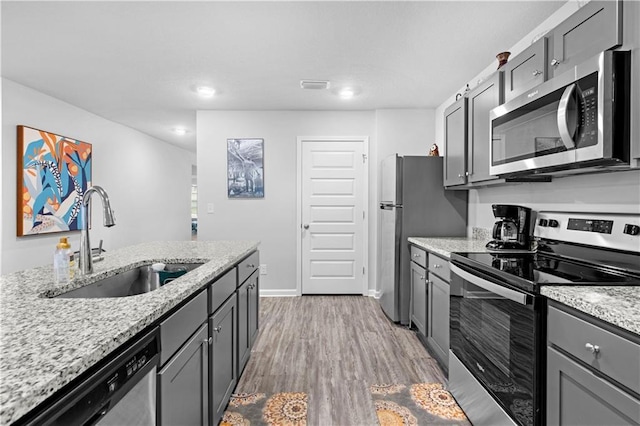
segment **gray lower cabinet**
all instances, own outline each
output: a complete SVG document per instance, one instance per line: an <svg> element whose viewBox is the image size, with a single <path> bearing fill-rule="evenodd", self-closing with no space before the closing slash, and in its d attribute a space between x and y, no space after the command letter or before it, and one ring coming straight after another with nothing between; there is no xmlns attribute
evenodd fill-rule
<svg viewBox="0 0 640 426"><path fill-rule="evenodd" d="M237 308L236 297L232 296L209 318L209 330L212 340L210 354L211 388L211 423L217 425L221 419L232 392L237 382L236 354L237 348Z"/></svg>
<svg viewBox="0 0 640 426"><path fill-rule="evenodd" d="M445 372L448 370L449 337L449 297L450 293L449 288L449 283L444 281L433 273L429 273L428 300L427 318L428 328L427 343Z"/></svg>
<svg viewBox="0 0 640 426"><path fill-rule="evenodd" d="M249 301L248 320L248 330L250 346L252 348L258 335L259 327L259 276L258 272L255 272L250 279L250 283L248 291L249 293L248 297Z"/></svg>
<svg viewBox="0 0 640 426"><path fill-rule="evenodd" d="M586 4L552 30L550 37L551 41L549 57L549 67L550 77L560 75L602 51L610 49L622 44L622 0L598 1L594 0Z"/></svg>
<svg viewBox="0 0 640 426"><path fill-rule="evenodd" d="M572 311L554 302L549 305L547 333L548 338L547 355L547 410L546 419L548 425L640 425L640 339L635 335L622 335L610 325L581 313Z"/></svg>
<svg viewBox="0 0 640 426"><path fill-rule="evenodd" d="M209 339L208 326L205 322L197 331L162 368L158 374L158 425L209 426L208 385L209 351Z"/></svg>
<svg viewBox="0 0 640 426"><path fill-rule="evenodd" d="M426 337L427 327L426 317L427 313L427 291L426 280L427 274L425 268L413 262L410 262L411 272L411 276L410 280L411 286L411 321L415 326L420 334L424 337Z"/></svg>
<svg viewBox="0 0 640 426"><path fill-rule="evenodd" d="M547 425L571 425L592 426L636 425L640 424L640 401L578 363L553 348L547 348Z"/></svg>

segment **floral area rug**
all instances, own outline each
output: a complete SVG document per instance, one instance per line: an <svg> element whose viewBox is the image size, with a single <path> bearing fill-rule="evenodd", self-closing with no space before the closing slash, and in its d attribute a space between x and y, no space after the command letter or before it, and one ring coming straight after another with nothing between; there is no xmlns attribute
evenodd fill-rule
<svg viewBox="0 0 640 426"><path fill-rule="evenodd" d="M263 393L253 393L233 394L221 421L220 426L247 426L251 425L270 426L307 426L307 394L302 392L275 393L268 397Z"/></svg>
<svg viewBox="0 0 640 426"><path fill-rule="evenodd" d="M441 383L420 383L409 385L390 385L386 384L372 385L370 389L380 426L407 426L430 425L471 425L464 413L449 392L444 389Z"/></svg>

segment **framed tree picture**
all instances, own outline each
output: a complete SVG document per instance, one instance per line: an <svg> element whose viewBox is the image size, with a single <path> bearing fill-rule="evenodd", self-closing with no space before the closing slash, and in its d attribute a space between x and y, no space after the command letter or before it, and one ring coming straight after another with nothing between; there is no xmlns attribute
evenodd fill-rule
<svg viewBox="0 0 640 426"><path fill-rule="evenodd" d="M227 139L227 161L228 198L264 198L264 171L263 167L264 151L264 140L253 138L243 138L239 139Z"/></svg>
<svg viewBox="0 0 640 426"><path fill-rule="evenodd" d="M17 236L23 236L79 230L79 216L83 195L91 185L92 157L92 144L29 127L20 125L17 129L18 150L17 167Z"/></svg>

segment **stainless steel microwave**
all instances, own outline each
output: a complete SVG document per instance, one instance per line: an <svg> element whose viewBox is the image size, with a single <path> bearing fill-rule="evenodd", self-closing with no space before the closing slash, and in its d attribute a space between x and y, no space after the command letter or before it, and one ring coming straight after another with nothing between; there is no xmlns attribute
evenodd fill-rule
<svg viewBox="0 0 640 426"><path fill-rule="evenodd" d="M560 172L574 173L585 168L598 168L624 165L628 166L630 153L629 133L630 85L630 51L604 51L591 59L519 96L511 101L495 108L490 113L491 130L490 149L490 174L505 177L527 174L553 174Z"/></svg>

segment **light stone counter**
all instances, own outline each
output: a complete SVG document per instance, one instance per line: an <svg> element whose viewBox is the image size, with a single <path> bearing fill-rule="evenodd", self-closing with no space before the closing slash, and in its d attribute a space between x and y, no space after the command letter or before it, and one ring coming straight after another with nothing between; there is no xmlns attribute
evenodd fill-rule
<svg viewBox="0 0 640 426"><path fill-rule="evenodd" d="M542 295L617 326L621 328L640 335L640 287L633 286L621 287L567 286L543 286L540 291ZM491 236L480 234L475 238L453 237L433 238L411 237L408 242L449 259L452 252L483 252L487 251L484 246ZM474 228L474 237L477 232Z"/></svg>
<svg viewBox="0 0 640 426"><path fill-rule="evenodd" d="M14 422L135 335L156 321L196 291L205 288L207 284L257 248L259 243L255 241L234 241L190 242L162 242L146 243L105 253L103 261L94 264L94 273L86 277L77 277L66 287L55 287L51 265L0 276L0 425ZM94 299L48 298L123 271L156 262L171 263L207 263L152 292L128 297Z"/></svg>
<svg viewBox="0 0 640 426"><path fill-rule="evenodd" d="M543 286L540 293L548 298L559 302L636 334L640 335L640 286L614 287L572 286Z"/></svg>

